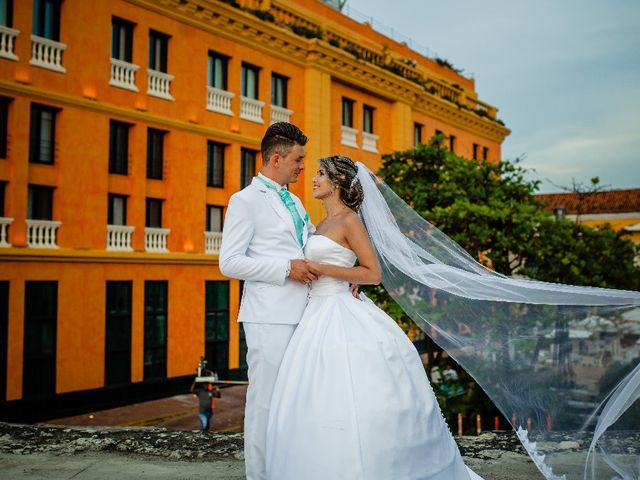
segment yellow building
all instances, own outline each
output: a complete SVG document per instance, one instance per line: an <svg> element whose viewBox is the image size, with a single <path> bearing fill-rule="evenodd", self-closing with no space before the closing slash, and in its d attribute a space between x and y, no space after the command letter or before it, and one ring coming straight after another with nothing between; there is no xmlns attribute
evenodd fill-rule
<svg viewBox="0 0 640 480"><path fill-rule="evenodd" d="M180 391L187 386L204 351L210 364L223 378L243 377L243 336L237 323L240 283L222 277L216 265L224 210L230 196L247 184L260 166L259 142L268 123L283 120L298 124L308 136L308 171L292 189L305 202L314 222L321 218L321 205L313 200L310 185L316 158L339 152L377 168L381 153L408 148L440 131L449 137L450 147L463 157L499 160L502 141L509 132L496 117L497 109L479 100L472 80L347 17L319 0L226 1L207 0L0 0L0 393L1 418L30 419Z"/></svg>
<svg viewBox="0 0 640 480"><path fill-rule="evenodd" d="M535 197L545 204L545 208L553 212L557 216L566 218L594 228L608 224L615 230L625 232L625 237L637 244L640 243L640 188L636 189L623 189L597 192L586 194L580 194L576 192L543 194L539 194Z"/></svg>

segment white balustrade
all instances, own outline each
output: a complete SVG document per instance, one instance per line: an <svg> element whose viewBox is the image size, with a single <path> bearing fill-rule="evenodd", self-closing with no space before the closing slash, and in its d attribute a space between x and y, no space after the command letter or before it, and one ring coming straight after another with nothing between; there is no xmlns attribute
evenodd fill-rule
<svg viewBox="0 0 640 480"><path fill-rule="evenodd" d="M220 248L222 240L222 232L209 232L205 232L205 254L217 254L220 252Z"/></svg>
<svg viewBox="0 0 640 480"><path fill-rule="evenodd" d="M107 225L107 250L112 251L133 251L132 244L132 235L135 229L133 226L119 225Z"/></svg>
<svg viewBox="0 0 640 480"><path fill-rule="evenodd" d="M358 148L357 139L358 130L347 126L342 125L341 128L341 144L355 148Z"/></svg>
<svg viewBox="0 0 640 480"><path fill-rule="evenodd" d="M364 132L362 134L362 149L369 152L378 153L377 147L378 135L370 133Z"/></svg>
<svg viewBox="0 0 640 480"><path fill-rule="evenodd" d="M156 97L168 100L174 100L170 93L170 88L171 82L174 78L174 76L166 73L150 69L148 69L148 87L147 94Z"/></svg>
<svg viewBox="0 0 640 480"><path fill-rule="evenodd" d="M253 99L246 97L242 96L241 99L240 118L262 124L264 123L262 116L262 110L265 104L265 103L259 100Z"/></svg>
<svg viewBox="0 0 640 480"><path fill-rule="evenodd" d="M56 236L58 228L60 227L62 222L58 221L42 220L36 220L26 219L27 231L27 241L28 247L35 248L58 248L56 241Z"/></svg>
<svg viewBox="0 0 640 480"><path fill-rule="evenodd" d="M161 228L157 228L145 227L145 250L148 252L168 252L167 244L167 240L171 229Z"/></svg>
<svg viewBox="0 0 640 480"><path fill-rule="evenodd" d="M233 112L231 109L231 101L234 97L235 93L219 89L211 86L207 86L207 99L206 110L212 111L228 115L233 116Z"/></svg>
<svg viewBox="0 0 640 480"><path fill-rule="evenodd" d="M135 76L136 72L141 68L137 65L120 60L112 58L110 60L111 68L109 84L113 86L137 92L140 90L136 87Z"/></svg>
<svg viewBox="0 0 640 480"><path fill-rule="evenodd" d="M15 38L19 35L20 31L1 25L0 26L0 57L3 58L17 61L18 58L14 51Z"/></svg>
<svg viewBox="0 0 640 480"><path fill-rule="evenodd" d="M32 45L32 57L29 62L32 65L62 73L66 73L65 69L62 65L62 53L65 48L66 50L67 45L56 41L34 35L31 35Z"/></svg>
<svg viewBox="0 0 640 480"><path fill-rule="evenodd" d="M286 108L274 105L271 105L271 124L278 122L289 122L290 118L293 113L293 111Z"/></svg>
<svg viewBox="0 0 640 480"><path fill-rule="evenodd" d="M4 217L0 217L0 247L10 247L11 245L8 240L8 233L9 225L15 220L12 218Z"/></svg>

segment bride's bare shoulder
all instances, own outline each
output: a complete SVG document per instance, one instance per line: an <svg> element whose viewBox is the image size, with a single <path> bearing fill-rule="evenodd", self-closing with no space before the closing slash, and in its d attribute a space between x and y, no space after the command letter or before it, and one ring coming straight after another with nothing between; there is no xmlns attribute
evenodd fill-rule
<svg viewBox="0 0 640 480"><path fill-rule="evenodd" d="M343 221L343 225L348 229L358 229L365 228L359 216L356 212L352 211L348 211L344 216Z"/></svg>

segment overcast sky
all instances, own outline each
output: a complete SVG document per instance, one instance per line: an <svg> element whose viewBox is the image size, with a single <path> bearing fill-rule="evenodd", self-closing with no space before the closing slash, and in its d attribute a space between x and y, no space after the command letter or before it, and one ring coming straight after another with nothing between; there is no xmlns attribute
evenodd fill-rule
<svg viewBox="0 0 640 480"><path fill-rule="evenodd" d="M482 2L475 0L436 1L432 0L347 0L347 6L356 16L366 14L381 26L392 28L474 76L480 99L498 107L500 117L512 131L503 144L502 158L507 159L524 156L523 166L535 170L529 177L542 180L541 192L560 191L547 180L560 185L570 185L573 180L588 183L590 178L599 176L602 184L615 188L640 188L640 0L491 0Z"/></svg>

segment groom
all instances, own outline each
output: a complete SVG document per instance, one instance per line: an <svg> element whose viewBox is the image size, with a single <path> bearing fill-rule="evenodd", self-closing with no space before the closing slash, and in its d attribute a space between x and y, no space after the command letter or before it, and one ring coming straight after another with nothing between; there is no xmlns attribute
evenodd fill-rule
<svg viewBox="0 0 640 480"><path fill-rule="evenodd" d="M296 182L304 168L305 148L308 139L298 127L281 121L270 126L262 139L261 148L263 167L250 185L231 197L225 219L218 265L223 275L245 281L238 319L243 322L246 339L249 386L247 393L244 424L246 479L251 480L266 479L265 458L267 425L273 388L285 350L306 306L308 298L308 283L317 279L304 262L303 248L308 238L315 230L300 200L287 190L287 185Z"/></svg>

